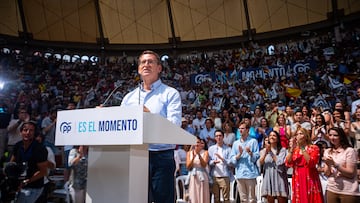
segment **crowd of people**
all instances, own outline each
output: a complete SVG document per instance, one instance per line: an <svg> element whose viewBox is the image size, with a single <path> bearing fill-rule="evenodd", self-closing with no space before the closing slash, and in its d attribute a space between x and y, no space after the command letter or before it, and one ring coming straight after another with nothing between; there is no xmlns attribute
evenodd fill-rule
<svg viewBox="0 0 360 203"><path fill-rule="evenodd" d="M185 163L177 174L189 174L189 198L191 202L209 202L211 192L218 203L221 193L226 203L229 199L229 181L236 179L241 201L248 202L256 202L255 190L256 178L262 174L263 182L262 195L270 202L285 202L290 196L287 181L289 170L293 173L293 188L291 197L294 202L320 202L326 199L330 202L335 202L340 199L356 202L360 196L357 169L360 150L360 87L359 72L360 42L358 29L343 30L338 37L331 32L325 35L312 36L307 39L276 44L271 55L267 47L252 43L246 48L208 52L192 53L163 61L159 73L163 82L179 90L182 106L182 127L198 139L194 146L178 146L180 160ZM82 147L73 149L70 145L63 148L54 146L56 117L56 112L63 109L88 108L100 106L120 105L127 93L139 86L138 61L129 56L115 57L107 57L104 64L93 64L89 62L65 62L52 57L44 57L38 54L29 56L24 53L15 52L9 53L1 53L0 60L1 79L6 82L0 87L0 153L9 159L18 142L23 140L22 127L30 121L35 121L36 127L41 130L37 135L43 137L43 142L56 156L65 154L63 164L67 169L65 181L69 179L68 171L76 172L72 164L83 163L78 167L86 167L86 150ZM287 71L282 75L274 74L273 67L284 67L290 64L302 63L315 62L315 67L306 68L302 71ZM84 195L85 183L80 181L79 187L74 189ZM211 76L203 80L195 80L196 76L210 74ZM263 71L252 75L242 74L254 69ZM145 60L145 65L152 65L156 61ZM104 105L106 99L115 88L116 91Z"/></svg>

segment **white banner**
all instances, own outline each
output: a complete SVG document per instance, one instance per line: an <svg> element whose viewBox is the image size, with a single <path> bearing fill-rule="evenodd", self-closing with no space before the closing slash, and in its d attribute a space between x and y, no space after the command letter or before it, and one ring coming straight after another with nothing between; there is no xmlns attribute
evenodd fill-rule
<svg viewBox="0 0 360 203"><path fill-rule="evenodd" d="M139 106L131 107L109 107L85 109L67 110L59 111L57 115L56 134L55 145L120 145L139 144L143 144L143 108Z"/></svg>

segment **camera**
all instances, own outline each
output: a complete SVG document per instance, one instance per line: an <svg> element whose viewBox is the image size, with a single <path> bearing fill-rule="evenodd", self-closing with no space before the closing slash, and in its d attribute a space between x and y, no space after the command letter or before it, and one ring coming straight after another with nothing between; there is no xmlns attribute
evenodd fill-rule
<svg viewBox="0 0 360 203"><path fill-rule="evenodd" d="M1 169L0 178L1 201L2 202L8 202L14 199L15 197L16 192L22 180L21 175L24 171L25 170L23 166L19 164L12 162L8 162L10 163L6 163L4 169Z"/></svg>

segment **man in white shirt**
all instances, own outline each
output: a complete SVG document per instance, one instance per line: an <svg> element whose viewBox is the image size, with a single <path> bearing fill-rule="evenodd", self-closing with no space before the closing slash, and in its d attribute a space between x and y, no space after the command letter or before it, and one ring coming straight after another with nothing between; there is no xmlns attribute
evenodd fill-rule
<svg viewBox="0 0 360 203"><path fill-rule="evenodd" d="M291 135L294 136L295 136L295 133L297 129L301 127L309 131L310 134L311 130L311 123L303 120L303 114L301 110L297 110L294 115L294 122L291 126Z"/></svg>
<svg viewBox="0 0 360 203"><path fill-rule="evenodd" d="M122 101L121 106L125 107L142 105L144 112L150 112L161 116L167 119L175 125L180 126L181 124L182 106L180 94L177 90L163 83L160 76L163 69L159 55L151 50L146 50L138 57L138 71L142 81L140 85L132 91L126 94ZM172 144L157 144L149 144L149 188L148 192L149 198L149 202L163 203L174 202L175 192L175 187L174 174L175 170L174 151L176 145Z"/></svg>
<svg viewBox="0 0 360 203"><path fill-rule="evenodd" d="M194 119L192 123L193 127L195 130L195 135L199 135L201 130L205 127L205 120L207 120L203 117L202 112L201 110L197 110L196 114L196 118Z"/></svg>
<svg viewBox="0 0 360 203"><path fill-rule="evenodd" d="M279 111L280 111L284 112L286 108L286 106L284 105L282 100L279 100L278 103L278 108L277 106L278 110Z"/></svg>
<svg viewBox="0 0 360 203"><path fill-rule="evenodd" d="M26 109L24 108L20 108L18 112L18 119L12 119L9 124L7 128L8 134L8 146L10 151L12 152L12 149L14 145L18 142L22 140L22 137L20 133L20 127L23 123L28 121L30 120L30 116Z"/></svg>
<svg viewBox="0 0 360 203"><path fill-rule="evenodd" d="M216 145L211 146L208 150L210 159L209 163L211 172L210 173L213 180L212 192L214 195L214 203L220 203L220 190L223 195L223 203L229 203L230 189L230 180L232 175L230 171L230 160L231 148L226 145L223 141L224 137L224 133L220 130L216 130L215 135Z"/></svg>
<svg viewBox="0 0 360 203"><path fill-rule="evenodd" d="M215 144L215 140L214 136L215 132L215 128L213 126L213 122L211 118L207 118L205 121L205 128L203 128L200 132L199 137L202 139L206 140L208 147L209 147Z"/></svg>

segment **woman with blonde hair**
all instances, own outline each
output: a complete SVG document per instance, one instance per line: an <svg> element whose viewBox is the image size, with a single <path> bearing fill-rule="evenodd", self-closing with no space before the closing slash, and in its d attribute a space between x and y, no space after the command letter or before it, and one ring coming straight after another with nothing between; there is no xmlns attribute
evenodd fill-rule
<svg viewBox="0 0 360 203"><path fill-rule="evenodd" d="M285 162L286 166L293 168L292 183L292 202L310 203L311 202L321 203L324 202L323 197L321 184L318 171L316 167L319 161L320 152L319 148L311 143L311 138L308 131L304 128L300 127L295 132L295 137L291 138L289 144L289 151L286 157Z"/></svg>
<svg viewBox="0 0 360 203"><path fill-rule="evenodd" d="M232 126L231 123L225 123L224 126L224 140L223 140L226 145L230 147L232 147L232 145L235 140L235 134L232 130Z"/></svg>

